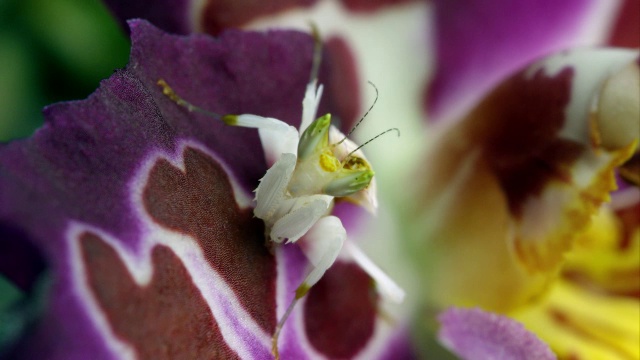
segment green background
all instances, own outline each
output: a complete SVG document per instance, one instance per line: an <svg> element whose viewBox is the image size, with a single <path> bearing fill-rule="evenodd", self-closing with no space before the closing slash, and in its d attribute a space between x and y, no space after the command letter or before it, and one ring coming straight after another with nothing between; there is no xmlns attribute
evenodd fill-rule
<svg viewBox="0 0 640 360"><path fill-rule="evenodd" d="M124 67L128 61L129 39L99 0L0 0L0 142L28 136L43 123L41 111L45 105L61 101L84 99L98 87L100 80L107 78L115 69Z"/></svg>

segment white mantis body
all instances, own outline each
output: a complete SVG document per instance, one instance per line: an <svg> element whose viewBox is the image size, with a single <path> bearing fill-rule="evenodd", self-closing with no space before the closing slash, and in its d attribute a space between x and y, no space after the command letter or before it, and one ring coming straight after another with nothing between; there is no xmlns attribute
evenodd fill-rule
<svg viewBox="0 0 640 360"><path fill-rule="evenodd" d="M299 130L277 119L248 114L220 116L200 109L177 96L164 80L157 81L165 95L191 111L200 111L222 119L227 125L257 128L259 133L268 163L273 164L264 175L255 191L255 202L254 215L264 221L266 237L275 244L298 243L313 267L310 272L296 290L295 298L279 321L272 339L272 353L278 358L278 335L295 305L322 276L337 259L347 238L347 234L339 218L330 214L335 198L347 199L375 213L377 203L373 178L374 173L359 147L331 124L331 115L327 114L314 120L323 90L322 85L317 86L317 71L320 57L321 43L317 35L311 79L306 88L303 104L303 113ZM405 293L354 245L350 244L345 249L351 256L376 282L381 293L395 302L402 302Z"/></svg>

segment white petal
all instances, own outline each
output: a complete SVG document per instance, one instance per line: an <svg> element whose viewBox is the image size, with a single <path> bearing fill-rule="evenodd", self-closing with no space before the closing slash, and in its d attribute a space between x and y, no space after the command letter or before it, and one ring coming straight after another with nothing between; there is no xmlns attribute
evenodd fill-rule
<svg viewBox="0 0 640 360"><path fill-rule="evenodd" d="M269 166L273 165L280 157L283 153L297 154L297 150L299 138L299 133L294 127L277 119L248 114L238 115L236 126L258 128L261 141L267 162Z"/></svg>
<svg viewBox="0 0 640 360"><path fill-rule="evenodd" d="M294 242L306 234L309 229L326 213L330 203L330 197L319 195L300 198L308 198L304 203L276 221L271 230L270 236L272 240L278 243L283 241L290 242Z"/></svg>
<svg viewBox="0 0 640 360"><path fill-rule="evenodd" d="M370 259L355 245L351 242L347 242L345 249L351 256L354 261L376 282L377 288L382 296L396 303L403 303L405 296L405 291L398 285L382 270Z"/></svg>
<svg viewBox="0 0 640 360"><path fill-rule="evenodd" d="M302 286L310 287L317 283L327 270L335 261L346 239L346 232L339 218L332 216L326 216L321 219L312 227L304 238L300 242L301 248L309 260L314 266L313 270L305 279Z"/></svg>
<svg viewBox="0 0 640 360"><path fill-rule="evenodd" d="M284 153L281 157L267 172L256 189L256 206L254 210L254 215L268 223L272 222L271 218L284 199L287 187L295 168L297 157L293 154Z"/></svg>
<svg viewBox="0 0 640 360"><path fill-rule="evenodd" d="M301 135L304 131L315 119L320 100L323 90L323 85L316 87L317 80L314 80L308 84L306 89L305 96L302 103L303 105L303 114L299 131Z"/></svg>
<svg viewBox="0 0 640 360"><path fill-rule="evenodd" d="M622 69L605 80L599 94L596 110L595 123L603 146L608 149L615 149L622 148L640 137L640 62L633 61Z"/></svg>
<svg viewBox="0 0 640 360"><path fill-rule="evenodd" d="M571 83L571 97L566 109L566 120L559 136L563 138L574 140L584 144L591 145L590 128L590 123L584 119L590 119L590 114L593 110L594 101L606 80L629 64L636 61L638 57L638 51L629 49L583 48L562 52L545 58L527 69L527 74L531 77L542 68L547 76L555 76L561 71L570 68L574 73Z"/></svg>

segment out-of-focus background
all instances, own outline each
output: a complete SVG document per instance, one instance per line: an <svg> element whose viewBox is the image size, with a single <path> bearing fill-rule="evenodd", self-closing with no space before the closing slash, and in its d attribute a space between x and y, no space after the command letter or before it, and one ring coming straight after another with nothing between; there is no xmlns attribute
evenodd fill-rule
<svg viewBox="0 0 640 360"><path fill-rule="evenodd" d="M0 142L29 136L43 121L41 111L44 106L55 102L81 99L85 98L98 87L100 80L107 78L115 69L124 67L128 61L129 49L129 40L99 0L0 0Z"/></svg>
<svg viewBox="0 0 640 360"><path fill-rule="evenodd" d="M97 88L101 80L107 78L115 69L124 67L128 61L129 49L129 40L99 0L0 0L0 143L29 136L43 123L42 108L51 103L85 98ZM25 295L0 276L0 348L19 335L24 324L21 318L12 317L11 306Z"/></svg>

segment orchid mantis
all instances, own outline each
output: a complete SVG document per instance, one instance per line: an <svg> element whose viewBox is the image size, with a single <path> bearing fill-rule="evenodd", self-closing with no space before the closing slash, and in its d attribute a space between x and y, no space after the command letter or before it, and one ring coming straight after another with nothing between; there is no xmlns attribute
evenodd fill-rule
<svg viewBox="0 0 640 360"><path fill-rule="evenodd" d="M377 206L374 172L360 148L331 124L331 114L326 114L314 120L324 86L316 84L322 45L319 37L314 30L315 45L311 75L302 103L303 107L301 123L299 130L277 119L249 114L220 116L191 104L180 97L162 79L157 82L167 97L190 111L202 112L222 120L227 125L254 128L258 130L268 163L272 164L255 190L255 202L254 215L265 222L265 237L275 244L297 243L310 262L313 268L296 290L295 297L279 321L272 338L272 353L278 358L278 339L280 332L298 300L302 298L336 260L341 251L346 251L376 282L381 293L394 302L401 302L405 296L403 290L398 286L354 245L343 246L347 238L347 233L339 218L330 214L335 198L349 200L374 213Z"/></svg>

